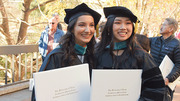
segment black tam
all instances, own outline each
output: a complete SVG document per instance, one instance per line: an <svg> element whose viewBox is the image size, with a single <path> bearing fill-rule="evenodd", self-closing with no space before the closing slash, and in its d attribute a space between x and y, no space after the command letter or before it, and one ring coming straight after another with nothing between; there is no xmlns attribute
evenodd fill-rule
<svg viewBox="0 0 180 101"><path fill-rule="evenodd" d="M137 19L137 18L128 8L120 6L114 6L112 7L106 7L102 10L104 10L105 17L108 18L112 16L115 16L126 17L130 18L131 21L135 23L136 23Z"/></svg>
<svg viewBox="0 0 180 101"><path fill-rule="evenodd" d="M87 13L91 15L94 19L95 25L97 25L101 17L101 15L97 12L90 8L84 3L81 4L72 9L65 9L66 15L64 19L65 23L68 24L69 24L69 21L70 23L73 19L78 17L82 15L87 15Z"/></svg>

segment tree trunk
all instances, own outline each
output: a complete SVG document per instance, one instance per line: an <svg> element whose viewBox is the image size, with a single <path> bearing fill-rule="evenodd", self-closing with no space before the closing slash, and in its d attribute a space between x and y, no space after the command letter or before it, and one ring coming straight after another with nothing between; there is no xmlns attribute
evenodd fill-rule
<svg viewBox="0 0 180 101"><path fill-rule="evenodd" d="M25 37L27 33L27 29L29 25L28 24L28 18L30 13L29 9L30 11L30 5L32 1L33 0L24 0L23 7L24 5L25 10L23 11L24 13L23 19L20 26L18 37L17 44L25 44L25 41L26 37Z"/></svg>
<svg viewBox="0 0 180 101"><path fill-rule="evenodd" d="M4 30L1 30L2 34L6 36L6 40L8 45L12 45L13 43L13 39L12 39L10 34L9 29L8 17L5 9L4 4L2 0L0 0L1 11L0 9L3 19L2 18L2 23L1 28Z"/></svg>
<svg viewBox="0 0 180 101"><path fill-rule="evenodd" d="M24 8L23 12L24 12L22 21L21 21L18 37L17 42L16 44L14 40L13 40L11 35L9 31L9 27L8 16L5 9L4 5L3 0L0 0L0 12L2 15L2 24L0 24L0 33L3 34L6 38L7 44L9 45L20 44L24 44L25 42L27 31L28 25L29 27L28 23L28 19L31 12L39 8L38 7L38 6L35 6L34 8L30 9L30 7L32 0L24 0L23 6ZM24 71L24 67L25 66L21 65L21 78L19 78L19 62L18 64L19 59L18 56L16 56L14 57L16 61L14 63L14 80L15 82L18 81L23 78L25 73ZM47 4L48 3L55 1L57 0L47 0L49 1L44 2L41 4L39 6L43 6ZM28 67L27 71L29 72L30 70ZM11 57L10 57L11 59L13 58ZM12 67L11 68L12 70Z"/></svg>
<svg viewBox="0 0 180 101"><path fill-rule="evenodd" d="M21 22L21 23L18 36L17 43L15 44L25 44L26 37L27 31L28 25L29 27L28 23L28 19L31 12L39 8L37 7L39 6L34 7L35 8L30 9L30 7L32 0L24 0L24 1L23 5L25 10L22 12L24 12L23 19ZM40 6L43 6L51 2L57 1L55 0L49 0L39 5Z"/></svg>
<svg viewBox="0 0 180 101"><path fill-rule="evenodd" d="M23 21L25 21L25 22L21 22L21 23L18 36L17 44L25 44L26 37L27 31L27 29L29 25L27 24L28 22L28 19L29 13L25 13L24 16ZM26 21L27 23L25 23Z"/></svg>

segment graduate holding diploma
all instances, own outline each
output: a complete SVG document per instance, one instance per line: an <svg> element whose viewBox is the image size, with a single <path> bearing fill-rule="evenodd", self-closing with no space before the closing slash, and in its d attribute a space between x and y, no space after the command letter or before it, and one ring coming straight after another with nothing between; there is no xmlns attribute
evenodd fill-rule
<svg viewBox="0 0 180 101"><path fill-rule="evenodd" d="M61 39L58 47L56 47L53 51L49 53L47 57L44 61L40 69L40 71L42 71L54 69L59 68L76 65L84 63L88 63L89 65L90 72L94 65L93 60L94 62L94 48L95 40L94 35L96 26L98 23L100 19L101 15L87 6L85 3L83 3L79 5L72 9L65 9L66 15L64 19L65 23L68 24L67 31L67 32ZM33 92L31 101L36 101L35 96Z"/></svg>
<svg viewBox="0 0 180 101"><path fill-rule="evenodd" d="M97 60L96 67L98 69L142 69L142 76L141 92L140 97L138 101L163 101L165 89L165 86L163 78L161 73L159 69L155 63L154 62L151 56L146 52L136 43L135 38L135 30L137 30L135 26L139 22L137 18L130 10L125 7L119 6L115 6L113 7L105 7L104 9L104 13L107 20L106 24L102 33L102 38L100 42L99 42L97 46L96 55L95 55ZM131 83L131 81L128 82ZM119 101L121 100L120 98Z"/></svg>

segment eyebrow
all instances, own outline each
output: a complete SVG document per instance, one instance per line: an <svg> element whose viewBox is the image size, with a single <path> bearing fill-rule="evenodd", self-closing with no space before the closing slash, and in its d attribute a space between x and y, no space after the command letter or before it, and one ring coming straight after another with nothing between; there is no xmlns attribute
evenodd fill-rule
<svg viewBox="0 0 180 101"><path fill-rule="evenodd" d="M80 23L85 23L87 22L81 21L77 22ZM90 22L90 24L93 23L94 25L94 22Z"/></svg>
<svg viewBox="0 0 180 101"><path fill-rule="evenodd" d="M113 21L123 21L120 19L116 19ZM132 21L130 19L126 19L125 21Z"/></svg>
<svg viewBox="0 0 180 101"><path fill-rule="evenodd" d="M55 25L55 22L48 22L50 23L54 23Z"/></svg>

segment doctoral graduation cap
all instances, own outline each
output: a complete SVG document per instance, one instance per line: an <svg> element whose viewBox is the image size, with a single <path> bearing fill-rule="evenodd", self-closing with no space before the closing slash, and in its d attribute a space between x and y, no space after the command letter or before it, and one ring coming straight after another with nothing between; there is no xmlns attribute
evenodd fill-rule
<svg viewBox="0 0 180 101"><path fill-rule="evenodd" d="M64 19L65 23L68 24L70 23L68 22L70 22L74 19L82 15L87 15L88 12L91 16L92 14L93 19L94 17L95 27L97 25L101 17L101 15L97 12L90 8L84 3L81 4L72 9L65 9L66 15Z"/></svg>
<svg viewBox="0 0 180 101"><path fill-rule="evenodd" d="M130 18L131 21L135 23L138 21L139 22L139 20L137 20L137 18L128 8L120 6L114 6L112 7L106 7L102 10L104 10L105 17L108 18L112 17L113 16L127 17Z"/></svg>

